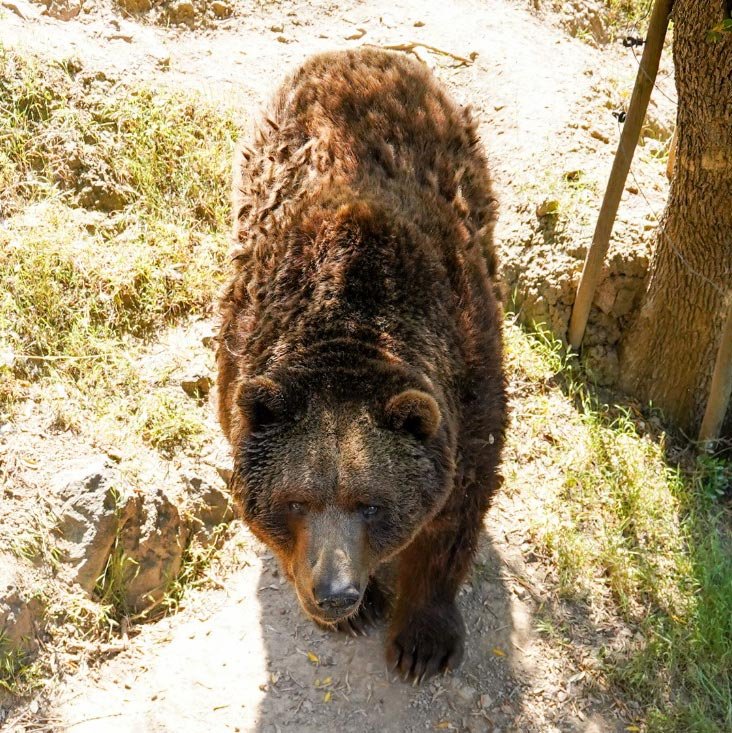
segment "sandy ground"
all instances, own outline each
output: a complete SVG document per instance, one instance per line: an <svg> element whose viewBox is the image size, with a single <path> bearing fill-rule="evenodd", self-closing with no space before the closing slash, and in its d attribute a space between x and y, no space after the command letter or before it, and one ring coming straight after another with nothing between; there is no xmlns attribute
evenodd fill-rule
<svg viewBox="0 0 732 733"><path fill-rule="evenodd" d="M459 672L415 688L390 678L383 661L383 631L377 628L368 638L354 639L321 631L304 618L269 554L241 527L228 542L206 588L191 591L180 613L140 628L123 653L65 679L7 722L8 730L93 732L294 731L599 731L624 730L628 720L617 705L586 684L590 678L536 632L535 615L545 601L540 568L523 546L524 485L503 492L486 519L486 531L475 570L459 596L468 627L466 659ZM165 28L123 17L105 5L68 22L37 16L38 8L17 1L1 3L0 43L58 58L75 56L121 83L142 81L198 91L209 99L240 108L243 124L255 114L284 73L313 52L368 44L391 45L417 41L474 60L463 65L452 57L418 50L462 103L470 103L477 113L506 212L520 199L522 186L542 175L558 146L575 134L578 111L587 105L600 72L633 79L633 60L600 53L534 17L521 5L501 0L343 2L241 2L232 18L205 30ZM599 177L610 164L614 146L598 142L594 161ZM504 214L497 237L512 224Z"/></svg>

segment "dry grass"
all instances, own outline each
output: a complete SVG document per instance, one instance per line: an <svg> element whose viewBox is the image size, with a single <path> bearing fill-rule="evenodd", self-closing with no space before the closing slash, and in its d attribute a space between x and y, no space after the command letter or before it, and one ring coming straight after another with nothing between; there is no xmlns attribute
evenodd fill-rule
<svg viewBox="0 0 732 733"><path fill-rule="evenodd" d="M74 429L92 419L131 414L139 437L168 454L201 432L200 420L170 395L151 395L135 362L150 341L154 342L163 329L189 316L210 313L227 251L229 161L236 129L231 118L194 100L143 90L130 91L84 73L77 64L44 65L0 49L0 211L5 218L0 228L0 277L5 285L0 297L0 410L7 412L34 387L62 384L67 398L58 424Z"/></svg>

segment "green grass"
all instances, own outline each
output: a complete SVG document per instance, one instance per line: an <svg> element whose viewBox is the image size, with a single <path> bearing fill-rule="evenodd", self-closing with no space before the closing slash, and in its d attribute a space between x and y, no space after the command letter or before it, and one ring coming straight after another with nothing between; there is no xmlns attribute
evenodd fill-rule
<svg viewBox="0 0 732 733"><path fill-rule="evenodd" d="M642 35L653 0L604 0L607 27L612 31L613 38L634 33L634 28L638 28L637 35Z"/></svg>
<svg viewBox="0 0 732 733"><path fill-rule="evenodd" d="M602 676L621 699L636 699L647 712L639 723L651 731L715 731L732 729L732 513L722 497L732 486L732 465L716 459L671 449L673 441L633 409L604 404L587 386L575 360L566 357L560 345L545 335L526 335L513 326L507 330L510 364L524 376L527 395L514 419L535 441L532 458L541 466L545 480L532 513L530 536L551 572L556 593L564 605L585 618L584 630L592 630L592 618L614 619L618 626L636 632L636 640L629 647L606 650ZM543 619L546 628L563 627L561 617ZM517 477L520 471L509 458L506 472ZM540 439L550 435L550 450Z"/></svg>
<svg viewBox="0 0 732 733"><path fill-rule="evenodd" d="M7 412L28 394L30 384L65 383L75 405L98 416L126 410L141 417L135 421L148 443L167 451L196 433L199 427L184 419L172 426L169 419L177 413L165 396L151 404L134 358L165 329L190 315L208 314L222 276L227 248L230 158L237 129L230 115L194 99L143 89L129 90L85 73L77 64L39 63L0 48L0 217L4 218L0 231L0 409ZM84 417L67 408L61 416L59 426L85 424Z"/></svg>
<svg viewBox="0 0 732 733"><path fill-rule="evenodd" d="M203 423L190 408L190 400L177 393L171 394L163 393L154 395L148 400L143 403L141 413L138 418L141 423L140 432L144 441L156 448L165 455L171 455L177 446L184 444L195 445L204 432L205 427Z"/></svg>
<svg viewBox="0 0 732 733"><path fill-rule="evenodd" d="M652 0L604 0L597 12L602 31L600 33L595 23L582 22L582 18L578 19L578 25L572 27L573 32L579 39L596 41L603 40L611 43L627 35L644 37ZM561 10L565 3L554 0L550 4L553 10ZM573 3L570 7L576 11L580 8L581 3Z"/></svg>
<svg viewBox="0 0 732 733"><path fill-rule="evenodd" d="M22 694L26 691L33 688L38 682L37 677L38 667L32 660L33 655L29 654L10 641L6 634L0 629L0 691L4 690L14 695Z"/></svg>
<svg viewBox="0 0 732 733"><path fill-rule="evenodd" d="M228 525L222 524L213 529L210 537L203 541L194 536L189 542L183 554L179 573L168 586L160 605L168 612L174 613L178 611L184 600L186 594L190 589L199 587L213 580L208 571L214 560L218 558L220 548L228 530Z"/></svg>

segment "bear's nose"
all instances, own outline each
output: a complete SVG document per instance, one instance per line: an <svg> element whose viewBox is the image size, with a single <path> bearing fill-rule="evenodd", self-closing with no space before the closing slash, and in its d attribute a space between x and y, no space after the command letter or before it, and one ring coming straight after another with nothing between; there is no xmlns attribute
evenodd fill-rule
<svg viewBox="0 0 732 733"><path fill-rule="evenodd" d="M355 585L351 584L346 585L329 582L322 582L317 584L313 588L313 593L315 600L319 607L325 610L338 611L347 611L357 604L360 598L360 591Z"/></svg>

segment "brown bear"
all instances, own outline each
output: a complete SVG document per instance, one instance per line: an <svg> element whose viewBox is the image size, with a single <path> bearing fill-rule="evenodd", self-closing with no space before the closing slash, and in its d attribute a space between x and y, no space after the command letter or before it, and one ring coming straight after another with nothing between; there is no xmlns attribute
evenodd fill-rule
<svg viewBox="0 0 732 733"><path fill-rule="evenodd" d="M496 264L491 238L497 209L485 160L470 114L456 106L426 68L404 56L376 49L315 55L283 84L249 147L241 146L234 170L234 270L222 297L218 357L219 417L233 450L232 492L247 524L277 555L306 613L319 623L359 632L387 611L387 598L393 597L387 643L387 659L403 676L419 680L460 663L465 628L454 598L473 558L484 513L496 488L506 414L499 303L494 292ZM389 596L376 578L378 568L392 567L393 593Z"/></svg>

